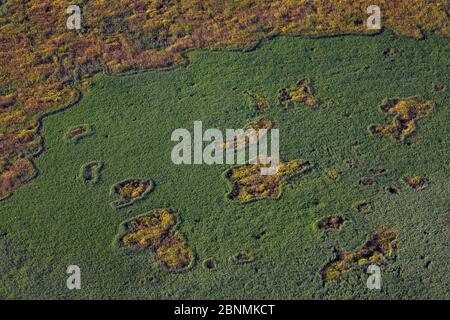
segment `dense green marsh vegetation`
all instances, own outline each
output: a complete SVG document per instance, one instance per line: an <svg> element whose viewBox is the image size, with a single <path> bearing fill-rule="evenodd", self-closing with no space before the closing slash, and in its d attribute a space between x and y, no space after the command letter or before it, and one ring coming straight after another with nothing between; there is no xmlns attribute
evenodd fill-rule
<svg viewBox="0 0 450 320"><path fill-rule="evenodd" d="M93 81L88 93L79 104L63 113L46 118L44 122L45 150L35 162L40 171L40 176L0 204L0 298L143 298L147 299L202 298L315 298L449 298L449 263L450 175L449 40L434 35L420 41L398 37L389 31L377 36L349 36L319 39L284 37L265 42L253 51L195 51L190 53L190 65L169 70L101 78ZM191 128L197 119L210 128L241 128L254 119L254 100L245 92L254 92L271 104L264 115L273 118L280 131L281 157L286 162L302 158L314 167L308 174L288 181L279 199L267 199L241 204L227 201L228 185L222 174L231 168L226 165L173 165L170 156L174 144L169 137L176 128ZM116 239L123 222L158 208L172 208L178 212L178 228L196 258L190 269L176 272L159 267L147 252L125 252L118 247ZM377 228L395 227L398 244L397 251L382 264L382 291L369 291L366 287L366 266L356 266L342 273L338 281L324 281L320 272L327 263L334 260L339 249L354 253L372 238ZM381 110L388 100L413 98L433 102L433 114L416 121L415 133L404 141L372 134L369 127L393 121ZM152 193L128 206L114 210L110 204L115 198L111 191L112 186L127 179L145 179L154 183ZM303 104L280 104L280 89L294 87L301 79L308 79L317 103L314 107ZM70 292L66 287L66 267L73 264L81 267L83 289ZM75 143L67 143L63 136L81 123L89 123L96 131ZM95 184L84 183L79 169L92 162L101 163L103 168ZM341 229L320 229L318 223L333 215L346 220ZM405 176L426 178L427 187L417 191L405 182ZM243 254L252 258L246 263L236 263Z"/></svg>

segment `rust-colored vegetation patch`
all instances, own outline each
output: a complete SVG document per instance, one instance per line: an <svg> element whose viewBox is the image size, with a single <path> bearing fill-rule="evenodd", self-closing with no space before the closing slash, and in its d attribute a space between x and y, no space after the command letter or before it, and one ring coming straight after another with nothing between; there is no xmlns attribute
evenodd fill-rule
<svg viewBox="0 0 450 320"><path fill-rule="evenodd" d="M157 262L171 270L177 270L185 268L189 266L193 260L193 254L189 249L185 240L182 236L176 233L177 220L174 212L170 209L157 209L148 214L133 219L123 224L126 232L119 240L120 247L131 249L148 249L154 254Z"/></svg>
<svg viewBox="0 0 450 320"><path fill-rule="evenodd" d="M270 106L269 102L264 98L253 92L248 91L244 92L251 98L255 108L255 113L260 114L260 115L265 113L265 112L269 110Z"/></svg>
<svg viewBox="0 0 450 320"><path fill-rule="evenodd" d="M308 162L305 162L298 160L287 163L280 163L276 174L270 175L261 175L261 164L250 164L236 167L227 172L226 177L232 184L232 190L228 195L228 199L234 202L243 203L254 200L259 200L268 198L272 199L280 197L283 180L290 177L304 173L310 166Z"/></svg>
<svg viewBox="0 0 450 320"><path fill-rule="evenodd" d="M82 26L90 26L77 32L66 28L68 2L59 0L33 0L29 1L3 1L0 19L0 88L11 88L10 97L4 98L0 111L0 127L6 134L0 134L0 155L14 167L24 149L29 154L37 145L36 119L45 112L61 108L75 101L79 93L87 91L87 81L98 75L115 74L130 70L141 70L179 65L185 62L185 52L193 49L248 46L272 34L281 33L289 34L324 35L348 33L372 33L363 22L368 18L364 9L374 3L370 0L342 1L317 0L301 3L283 0L265 1L243 0L238 2L217 0L165 1L144 0L137 2L133 0L122 0L120 6L114 1L88 1L82 3ZM419 38L426 32L435 30L442 35L450 35L450 26L448 16L448 5L442 2L432 2L420 0L380 0L377 4L383 9L384 25L402 35ZM22 140L19 136L29 127L33 128L30 140ZM0 181L7 172L4 168L0 173ZM8 192L19 186L15 185Z"/></svg>
<svg viewBox="0 0 450 320"><path fill-rule="evenodd" d="M71 139L84 133L88 130L87 129L85 126L79 126L69 131L67 135L69 139Z"/></svg>
<svg viewBox="0 0 450 320"><path fill-rule="evenodd" d="M275 124L273 120L269 119L262 118L251 122L246 125L244 129L246 130L249 129L253 129L257 132L264 129L267 130L269 130L274 127Z"/></svg>
<svg viewBox="0 0 450 320"><path fill-rule="evenodd" d="M382 106L382 111L389 117L394 117L393 121L389 124L385 125L374 125L369 128L372 133L390 137L399 140L403 140L411 136L416 131L416 121L429 116L433 113L434 107L432 103L428 101L422 101L415 99L394 99Z"/></svg>
<svg viewBox="0 0 450 320"><path fill-rule="evenodd" d="M306 104L311 107L316 107L317 101L314 97L313 92L311 88L308 80L304 79L305 80L300 80L294 88L288 89L285 88L280 91L280 96L279 98L280 102L284 104L289 102L293 102L296 104Z"/></svg>
<svg viewBox="0 0 450 320"><path fill-rule="evenodd" d="M13 105L15 101L15 96L11 94L10 95L0 96L0 109L5 109Z"/></svg>
<svg viewBox="0 0 450 320"><path fill-rule="evenodd" d="M94 184L98 182L100 178L100 173L104 165L100 162L95 161L89 163L85 165L81 168L81 177L82 177L84 181L89 183Z"/></svg>
<svg viewBox="0 0 450 320"><path fill-rule="evenodd" d="M6 173L0 176L0 201L10 196L14 190L15 190L25 183L31 180L35 176L36 172L35 168L33 164L30 160L26 159L21 159L13 163L11 163L5 159L0 157L0 172L3 168Z"/></svg>
<svg viewBox="0 0 450 320"><path fill-rule="evenodd" d="M94 132L92 126L91 126L87 124L83 124L72 128L67 132L66 137L69 142L77 143L82 139L93 134Z"/></svg>
<svg viewBox="0 0 450 320"><path fill-rule="evenodd" d="M429 186L429 181L425 178L418 176L408 176L404 178L404 180L408 186L415 190L422 190Z"/></svg>
<svg viewBox="0 0 450 320"><path fill-rule="evenodd" d="M189 266L193 259L193 255L187 246L185 241L182 237L177 235L172 235L174 236L167 237L156 250L156 256L159 262L166 267L170 269L177 270L185 268Z"/></svg>
<svg viewBox="0 0 450 320"><path fill-rule="evenodd" d="M435 91L439 93L439 92L443 92L445 90L445 86L442 84L436 84L435 87Z"/></svg>
<svg viewBox="0 0 450 320"><path fill-rule="evenodd" d="M238 264L248 263L253 261L255 259L246 251L242 251L240 252L234 256L233 255L233 260Z"/></svg>
<svg viewBox="0 0 450 320"><path fill-rule="evenodd" d="M337 230L343 229L342 228L344 224L344 218L343 218L340 216L331 216L322 220L318 223L318 228L322 230L326 230L330 229Z"/></svg>
<svg viewBox="0 0 450 320"><path fill-rule="evenodd" d="M356 207L358 211L358 212L363 213L368 213L370 210L370 206L369 204L364 202L365 203L361 203L356 206Z"/></svg>
<svg viewBox="0 0 450 320"><path fill-rule="evenodd" d="M133 203L138 200L142 199L145 195L151 191L153 187L153 183L149 180L139 179L129 179L115 185L112 190L113 194L117 195L120 199L115 201L112 203L114 207L119 208L129 205Z"/></svg>
<svg viewBox="0 0 450 320"><path fill-rule="evenodd" d="M383 168L375 167L377 168L374 168L370 169L370 171L374 176L378 176L383 174L387 171Z"/></svg>
<svg viewBox="0 0 450 320"><path fill-rule="evenodd" d="M77 99L78 92L86 92L88 80L98 75L115 74L130 70L140 70L173 66L185 62L184 55L188 50L229 46L236 47L250 45L272 34L281 33L289 34L324 35L347 33L372 33L363 22L368 18L364 9L373 3L369 0L345 1L314 0L303 3L283 0L265 1L244 0L240 2L216 0L168 1L164 2L149 0L122 0L120 7L115 1L89 1L82 4L82 26L90 26L78 32L66 28L68 2L59 0L34 0L30 1L3 1L0 19L0 88L12 88L13 101L8 97L3 105L8 108L0 107L0 126L6 133L0 135L0 154L12 164L19 160L22 150L29 152L36 146L37 130L33 129L31 141L23 141L18 137L24 129L31 127L36 128L36 119L45 112L61 108ZM377 4L382 8L385 25L400 34L420 39L424 32L435 30L443 35L450 35L447 3L419 0L380 0ZM0 179L7 172L0 169Z"/></svg>
<svg viewBox="0 0 450 320"><path fill-rule="evenodd" d="M371 178L367 177L362 178L359 182L360 184L361 185L366 187L371 186L375 184L375 181Z"/></svg>
<svg viewBox="0 0 450 320"><path fill-rule="evenodd" d="M321 276L324 281L337 281L343 272L347 271L354 267L369 264L378 264L376 265L384 264L388 258L396 254L398 241L397 233L395 227L388 227L375 234L373 238L362 247L354 252L350 252L342 251L338 253L336 259L328 263L320 272Z"/></svg>

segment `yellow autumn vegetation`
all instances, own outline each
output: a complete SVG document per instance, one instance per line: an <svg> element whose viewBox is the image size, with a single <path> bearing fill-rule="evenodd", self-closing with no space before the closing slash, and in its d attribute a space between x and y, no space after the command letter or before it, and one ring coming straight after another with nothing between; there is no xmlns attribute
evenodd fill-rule
<svg viewBox="0 0 450 320"><path fill-rule="evenodd" d="M112 190L112 193L119 196L119 199L113 202L112 205L117 208L121 208L121 207L129 205L138 200L143 198L152 188L152 182L148 180L140 179L129 179L115 185Z"/></svg>
<svg viewBox="0 0 450 320"><path fill-rule="evenodd" d="M270 106L268 101L267 100L256 93L254 92L246 92L247 95L252 99L254 103L256 108L256 112L259 114L263 114L269 110Z"/></svg>
<svg viewBox="0 0 450 320"><path fill-rule="evenodd" d="M190 265L193 259L193 255L187 246L186 242L183 237L175 232L177 220L173 211L169 209L156 209L150 213L131 220L125 224L127 232L120 238L120 246L130 248L138 247L142 249L150 249L155 255L157 262L172 270L182 269Z"/></svg>
<svg viewBox="0 0 450 320"><path fill-rule="evenodd" d="M280 93L280 102L284 103L292 101L297 104L303 103L308 105L308 106L312 107L316 106L317 102L314 96L308 80L300 80L294 88L288 89L282 89Z"/></svg>
<svg viewBox="0 0 450 320"><path fill-rule="evenodd" d="M391 226L384 229L376 233L371 240L362 247L354 252L343 251L338 254L337 258L326 265L321 271L322 278L326 281L337 281L343 272L347 271L354 267L369 264L375 264L380 265L385 263L387 258L391 257L396 253L398 242L397 231L395 227Z"/></svg>
<svg viewBox="0 0 450 320"><path fill-rule="evenodd" d="M405 176L405 181L407 184L409 186L415 190L421 190L427 187L428 185L428 181L424 178L420 176L407 176L406 178Z"/></svg>
<svg viewBox="0 0 450 320"><path fill-rule="evenodd" d="M132 180L128 180L122 183L118 184L115 188L116 193L126 199L134 199L139 197L142 196L149 186L149 182L145 180L141 180L133 179Z"/></svg>
<svg viewBox="0 0 450 320"><path fill-rule="evenodd" d="M398 140L403 140L411 136L415 132L416 128L415 122L418 120L429 116L433 113L434 109L433 103L426 101L422 101L415 99L395 99L390 101L381 108L387 116L395 117L390 124L382 125L375 125L370 128L373 133L382 135L392 137Z"/></svg>
<svg viewBox="0 0 450 320"><path fill-rule="evenodd" d="M229 172L227 177L233 186L233 189L229 195L229 199L234 202L243 203L253 200L257 200L267 198L277 198L280 194L283 181L285 179L304 172L309 166L308 162L303 162L299 160L295 160L288 163L280 163L278 167L278 173L271 175L262 175L261 170L262 164L258 163L245 165L234 168Z"/></svg>

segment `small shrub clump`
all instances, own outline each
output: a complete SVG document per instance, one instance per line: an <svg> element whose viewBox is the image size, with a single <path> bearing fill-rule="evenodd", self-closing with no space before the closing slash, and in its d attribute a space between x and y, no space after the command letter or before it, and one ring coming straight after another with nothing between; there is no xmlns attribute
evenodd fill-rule
<svg viewBox="0 0 450 320"><path fill-rule="evenodd" d="M382 111L388 116L394 117L393 121L389 124L383 125L374 125L370 127L370 131L374 134L379 134L385 136L391 137L397 140L404 140L412 135L416 130L416 121L429 116L433 113L434 107L432 103L428 101L422 101L415 99L394 99L382 106Z"/></svg>
<svg viewBox="0 0 450 320"><path fill-rule="evenodd" d="M255 112L258 114L263 114L267 111L269 110L270 106L269 102L264 98L253 92L248 91L244 92L251 98L253 103L255 107Z"/></svg>
<svg viewBox="0 0 450 320"><path fill-rule="evenodd" d="M113 202L113 206L120 208L131 204L138 200L142 199L146 194L152 190L153 185L150 180L138 179L129 179L114 185L112 192L116 195L120 197L120 199Z"/></svg>
<svg viewBox="0 0 450 320"><path fill-rule="evenodd" d="M241 251L233 257L233 261L234 259L235 263L240 264L252 262L254 260L252 256L249 253L245 251Z"/></svg>
<svg viewBox="0 0 450 320"><path fill-rule="evenodd" d="M231 183L233 187L228 197L232 202L243 203L254 200L258 200L268 198L277 198L281 193L282 184L284 179L303 173L310 168L310 163L297 160L287 163L280 163L276 174L270 175L261 175L261 163L251 164L236 167L230 170L227 175L227 178Z"/></svg>
<svg viewBox="0 0 450 320"><path fill-rule="evenodd" d="M81 176L85 182L87 182L93 184L97 183L100 178L100 171L102 170L103 164L99 162L96 161L88 163L81 168Z"/></svg>
<svg viewBox="0 0 450 320"><path fill-rule="evenodd" d="M175 232L177 224L177 220L173 211L170 209L156 209L150 213L128 221L125 225L126 233L120 238L119 243L121 247L132 249L138 248L151 250L155 255L157 262L169 269L175 270L182 269L190 265L193 259L193 254L189 249L183 237Z"/></svg>
<svg viewBox="0 0 450 320"><path fill-rule="evenodd" d="M304 79L305 80L300 80L294 88L288 89L285 88L281 90L279 99L281 103L286 104L284 103L293 102L296 104L305 104L311 107L317 106L317 101L314 96L308 80Z"/></svg>
<svg viewBox="0 0 450 320"><path fill-rule="evenodd" d="M93 134L94 132L92 126L91 126L87 124L83 124L72 128L67 132L66 137L67 140L72 143L77 143L84 138Z"/></svg>
<svg viewBox="0 0 450 320"><path fill-rule="evenodd" d="M370 210L370 206L369 204L364 202L365 203L361 203L357 205L357 208L358 212L363 213L368 213Z"/></svg>
<svg viewBox="0 0 450 320"><path fill-rule="evenodd" d="M353 252L340 251L334 260L325 265L325 267L320 271L323 281L337 281L343 272L347 271L354 267L369 264L384 264L388 258L393 256L396 253L398 240L396 228L394 227L388 227L375 234L371 240L366 243L363 247Z"/></svg>
<svg viewBox="0 0 450 320"><path fill-rule="evenodd" d="M383 174L387 171L383 168L379 168L378 167L370 169L370 171L374 176L378 176Z"/></svg>
<svg viewBox="0 0 450 320"><path fill-rule="evenodd" d="M429 184L428 180L422 177L418 176L408 176L404 178L404 179L407 185L411 187L412 189L417 190L422 190L426 188Z"/></svg>
<svg viewBox="0 0 450 320"><path fill-rule="evenodd" d="M374 185L375 183L375 181L373 179L368 177L365 177L363 178L359 181L360 185L365 186L363 187L368 187Z"/></svg>
<svg viewBox="0 0 450 320"><path fill-rule="evenodd" d="M334 181L338 179L340 175L339 171L337 169L333 168L326 170L325 175L326 173L327 178Z"/></svg>
<svg viewBox="0 0 450 320"><path fill-rule="evenodd" d="M342 217L338 216L331 216L322 220L318 223L318 228L321 229L326 229L324 230L331 229L338 230L342 229L342 228L344 224L344 220Z"/></svg>

